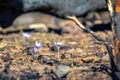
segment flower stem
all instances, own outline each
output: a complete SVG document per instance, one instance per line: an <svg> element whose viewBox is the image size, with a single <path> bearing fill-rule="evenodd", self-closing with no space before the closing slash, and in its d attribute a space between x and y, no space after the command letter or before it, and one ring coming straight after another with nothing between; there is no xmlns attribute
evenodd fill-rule
<svg viewBox="0 0 120 80"><path fill-rule="evenodd" d="M61 57L60 59L60 47L58 47L58 59L60 62Z"/></svg>

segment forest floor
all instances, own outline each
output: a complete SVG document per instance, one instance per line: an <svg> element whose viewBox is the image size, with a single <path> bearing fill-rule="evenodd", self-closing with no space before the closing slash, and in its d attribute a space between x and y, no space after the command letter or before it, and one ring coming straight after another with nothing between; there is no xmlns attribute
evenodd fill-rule
<svg viewBox="0 0 120 80"><path fill-rule="evenodd" d="M89 33L85 32L78 28L80 33L76 34L71 34L67 33L59 34L51 32L52 33L46 32L32 31L28 31L31 36L27 38L22 35L23 31L17 32L8 32L10 33L0 35L0 80L112 80L111 76L111 72L108 53L104 43L98 41L92 37ZM112 32L109 30L105 31L97 31L94 33L105 39L108 37L108 39L112 41ZM38 50L38 52L34 53L33 51L35 47L35 43L36 41L42 43L42 45ZM61 46L57 46L53 43L58 42L62 43L62 45Z"/></svg>

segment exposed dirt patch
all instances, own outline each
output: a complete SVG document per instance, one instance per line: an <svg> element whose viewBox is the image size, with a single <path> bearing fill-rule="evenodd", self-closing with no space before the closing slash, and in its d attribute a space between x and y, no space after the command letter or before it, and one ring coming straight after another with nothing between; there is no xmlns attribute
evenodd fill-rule
<svg viewBox="0 0 120 80"><path fill-rule="evenodd" d="M77 27L76 28L77 25L73 22L68 20L64 20L62 21L59 19L51 17L53 18L48 20L50 20L57 21L51 26L53 26L51 31L45 30L44 29L42 32L30 30L32 31L28 32L32 35L28 38L26 38L22 36L22 30L23 28L27 29L28 27L29 26L23 27L26 25L14 26L13 26L5 30L1 29L3 34L0 37L0 79L3 80L112 80L111 75L110 77L111 72L108 53L105 47L104 43L99 42L95 39L88 33L83 31ZM112 35L111 31L107 30L103 31L96 31L95 33L105 39L108 38L112 41ZM35 45L36 40L37 41L42 43L42 47L39 48L37 52L33 52ZM56 46L53 42L61 42L62 44L60 47ZM62 34L55 34L55 29L57 33L61 28L62 30ZM49 27L52 22L46 21L50 23L49 26L48 24L43 22L45 24L44 27ZM88 18L88 20L85 25L92 25ZM95 14L99 20L100 16L99 15ZM102 24L98 22L97 22L94 21L95 24ZM41 22L39 25L34 24L36 25L34 26L41 26ZM62 68L58 67L62 65ZM20 32L17 31L19 30Z"/></svg>
<svg viewBox="0 0 120 80"><path fill-rule="evenodd" d="M59 79L55 74L56 67L59 65L63 65L70 66L70 70L68 74L65 76L60 78L60 79L73 80L96 80L96 79L100 80L104 79L105 80L109 80L111 79L109 75L111 71L110 69L109 62L109 58L104 44L97 41L93 38L87 33L86 32L82 32L82 33L77 35L67 34L59 35L55 34L35 32L30 32L31 36L25 41L24 42L24 38L21 33L14 34L16 33L6 35L2 35L2 39L0 43L0 55L1 59L0 61L1 65L0 70L2 74L1 75L3 78L8 79L33 79L48 80ZM35 41L41 42L42 43L42 47L40 48L38 53L34 53L32 52L34 48ZM58 52L58 49L54 44L54 42L63 42L63 43ZM99 36L99 34L103 36L101 37L105 37L105 33L103 32L96 32ZM51 75L48 75L45 71L46 68ZM110 34L112 33L108 31L109 35ZM59 58L58 56L59 54Z"/></svg>

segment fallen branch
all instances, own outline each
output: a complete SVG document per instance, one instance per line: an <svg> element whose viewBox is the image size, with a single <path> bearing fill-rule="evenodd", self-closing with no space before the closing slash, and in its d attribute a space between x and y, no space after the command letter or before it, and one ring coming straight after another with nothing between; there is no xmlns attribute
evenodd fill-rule
<svg viewBox="0 0 120 80"><path fill-rule="evenodd" d="M117 50L118 48L116 45L117 41L116 43L115 29L114 30L115 26L115 22L113 21L115 21L115 17L114 12L113 5L111 1L112 0L105 0L106 2L107 7L109 12L109 14L111 25L113 38L114 44L114 50L110 49L112 48L107 45L106 46L107 50L108 50L110 62L111 68L113 72L117 70L116 67L116 54L114 54L118 52L115 52L119 50Z"/></svg>
<svg viewBox="0 0 120 80"><path fill-rule="evenodd" d="M99 36L94 33L90 28L86 27L74 16L68 16L66 17L72 20L77 24L79 28L81 28L91 34L95 39L104 43L112 47L113 49L113 45L109 43L105 40Z"/></svg>
<svg viewBox="0 0 120 80"><path fill-rule="evenodd" d="M115 18L113 6L111 0L105 0L106 2L106 4L108 8L110 20L112 29L113 37L114 39L115 37L115 31L114 26L115 28L114 23L115 25L114 21L115 19L113 18Z"/></svg>

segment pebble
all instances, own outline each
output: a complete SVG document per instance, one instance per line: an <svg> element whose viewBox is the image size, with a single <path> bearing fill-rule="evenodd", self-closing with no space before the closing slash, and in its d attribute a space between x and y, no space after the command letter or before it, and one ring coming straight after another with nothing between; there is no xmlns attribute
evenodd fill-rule
<svg viewBox="0 0 120 80"><path fill-rule="evenodd" d="M57 46L52 46L51 48L50 46L50 51L55 52L59 51L58 50Z"/></svg>
<svg viewBox="0 0 120 80"><path fill-rule="evenodd" d="M65 65L61 65L57 66L57 68L55 72L56 75L60 78L64 77L70 70L70 67Z"/></svg>
<svg viewBox="0 0 120 80"><path fill-rule="evenodd" d="M60 50L68 50L73 49L69 46L62 46L61 45ZM50 49L50 51L54 52L58 52L58 47L56 46L52 46Z"/></svg>
<svg viewBox="0 0 120 80"><path fill-rule="evenodd" d="M62 46L61 45L60 50L68 50L73 49L69 46Z"/></svg>

